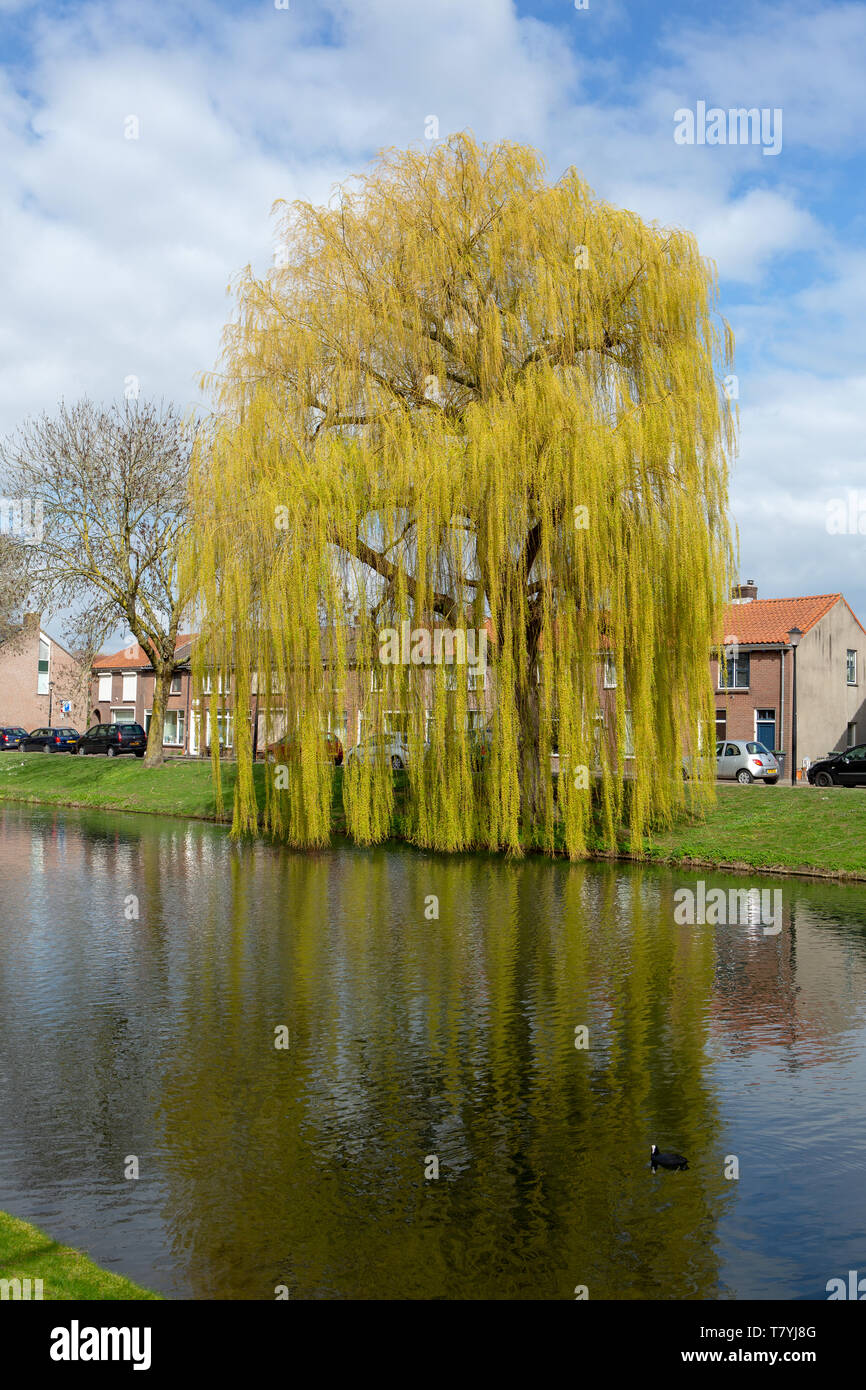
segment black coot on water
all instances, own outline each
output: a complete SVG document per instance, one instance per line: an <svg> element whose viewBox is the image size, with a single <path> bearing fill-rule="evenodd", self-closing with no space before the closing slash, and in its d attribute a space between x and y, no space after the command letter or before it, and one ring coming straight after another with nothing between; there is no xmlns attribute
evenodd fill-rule
<svg viewBox="0 0 866 1390"><path fill-rule="evenodd" d="M656 1144L651 1145L651 1165L654 1170L659 1166L667 1169L678 1170L684 1170L688 1168L688 1159L681 1155L671 1152L660 1152Z"/></svg>

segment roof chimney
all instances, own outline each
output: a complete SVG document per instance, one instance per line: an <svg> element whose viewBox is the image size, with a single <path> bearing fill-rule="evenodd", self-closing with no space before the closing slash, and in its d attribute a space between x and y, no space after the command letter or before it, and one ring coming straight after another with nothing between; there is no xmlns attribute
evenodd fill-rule
<svg viewBox="0 0 866 1390"><path fill-rule="evenodd" d="M746 584L741 584L733 587L732 592L732 601L735 603L747 603L757 599L758 589L753 579L748 579Z"/></svg>

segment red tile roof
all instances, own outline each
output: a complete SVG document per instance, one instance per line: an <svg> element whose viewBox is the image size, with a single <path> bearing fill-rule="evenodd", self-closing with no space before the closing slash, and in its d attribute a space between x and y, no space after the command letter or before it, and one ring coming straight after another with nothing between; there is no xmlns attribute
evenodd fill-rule
<svg viewBox="0 0 866 1390"><path fill-rule="evenodd" d="M97 654L92 663L92 669L97 670L145 668L150 666L150 660L139 644L136 642L118 652L111 654ZM176 643L176 651L190 643L196 634L179 634Z"/></svg>
<svg viewBox="0 0 866 1390"><path fill-rule="evenodd" d="M805 634L813 627L839 602L845 603L855 621L864 630L842 594L836 593L812 596L777 599L755 599L748 602L731 604L725 614L724 637L726 641L734 639L743 645L784 644L788 642L788 634L795 625Z"/></svg>

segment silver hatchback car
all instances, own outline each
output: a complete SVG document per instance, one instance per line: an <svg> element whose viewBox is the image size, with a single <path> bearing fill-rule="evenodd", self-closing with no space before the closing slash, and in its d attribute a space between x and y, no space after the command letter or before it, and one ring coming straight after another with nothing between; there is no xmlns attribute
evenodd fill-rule
<svg viewBox="0 0 866 1390"><path fill-rule="evenodd" d="M771 785L778 781L780 776L780 767L773 753L760 742L753 740L726 740L716 745L717 770L716 774L719 779L733 779L744 785L759 779Z"/></svg>

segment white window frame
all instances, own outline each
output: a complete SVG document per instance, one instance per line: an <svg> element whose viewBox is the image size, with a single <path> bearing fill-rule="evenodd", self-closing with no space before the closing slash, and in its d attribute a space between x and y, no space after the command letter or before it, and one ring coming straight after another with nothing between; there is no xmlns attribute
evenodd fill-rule
<svg viewBox="0 0 866 1390"><path fill-rule="evenodd" d="M632 716L631 710L626 710L624 716L624 742L623 755L625 759L634 760L636 756L634 746L634 734ZM699 739L700 737L700 726L699 728Z"/></svg>
<svg viewBox="0 0 866 1390"><path fill-rule="evenodd" d="M182 673L174 673L171 678L169 692L172 695L180 695L182 692Z"/></svg>
<svg viewBox="0 0 866 1390"><path fill-rule="evenodd" d="M121 697L124 704L137 703L138 687L138 672L127 672L122 672L122 688ZM132 681L132 692L130 695L129 686Z"/></svg>
<svg viewBox="0 0 866 1390"><path fill-rule="evenodd" d="M610 656L604 656L603 689L618 689L618 684L616 662L614 658Z"/></svg>
<svg viewBox="0 0 866 1390"><path fill-rule="evenodd" d="M858 682L857 677L857 656L858 654L856 649L847 649L846 656L846 677L848 686L856 686ZM851 672L852 665L853 667L853 679Z"/></svg>
<svg viewBox="0 0 866 1390"><path fill-rule="evenodd" d="M231 677L221 673L218 679L218 689L217 693L221 695L229 693L231 688ZM212 672L208 671L204 673L202 680L201 693L205 695L211 694L213 689Z"/></svg>
<svg viewBox="0 0 866 1390"><path fill-rule="evenodd" d="M717 689L716 693L745 692L750 690L751 674L751 650L747 651L738 651L737 655L729 660L719 659L718 664ZM743 685L736 683L739 663L745 659L748 663L748 681ZM723 678L729 681L733 678L734 684L721 684Z"/></svg>
<svg viewBox="0 0 866 1390"><path fill-rule="evenodd" d="M111 720L112 723L133 723L137 722L136 711L134 707L118 707L112 706L110 710Z"/></svg>
<svg viewBox="0 0 866 1390"><path fill-rule="evenodd" d="M399 736L408 737L408 729L395 729L390 726L390 717L395 714L408 725L409 715L408 711L399 710L385 710L383 713L383 732L385 737Z"/></svg>
<svg viewBox="0 0 866 1390"><path fill-rule="evenodd" d="M103 673L98 675L97 680L98 682L97 703L105 703L110 705L112 694L113 678L111 673Z"/></svg>
<svg viewBox="0 0 866 1390"><path fill-rule="evenodd" d="M487 668L483 667L479 669L470 667L468 671L468 692L473 693L480 691L486 691L487 687Z"/></svg>
<svg viewBox="0 0 866 1390"><path fill-rule="evenodd" d="M217 731L221 720L225 729L226 737L222 744L223 749L233 749L233 721L232 712L227 710L220 710L217 716ZM205 745L211 746L211 712L207 709L205 726L206 732Z"/></svg>
<svg viewBox="0 0 866 1390"><path fill-rule="evenodd" d="M40 632L37 653L37 695L48 695L51 676L51 640L44 634ZM39 664L43 659L47 660L48 669L44 672L39 672ZM47 657L43 658L42 653L43 644L47 652Z"/></svg>
<svg viewBox="0 0 866 1390"><path fill-rule="evenodd" d="M185 709L165 709L164 714L163 747L180 748L185 747L186 730ZM171 717L175 717L176 729L180 731L178 739L174 742L166 737L166 727L165 722ZM145 710L144 721L145 734L149 734L149 727L152 716L152 708Z"/></svg>

